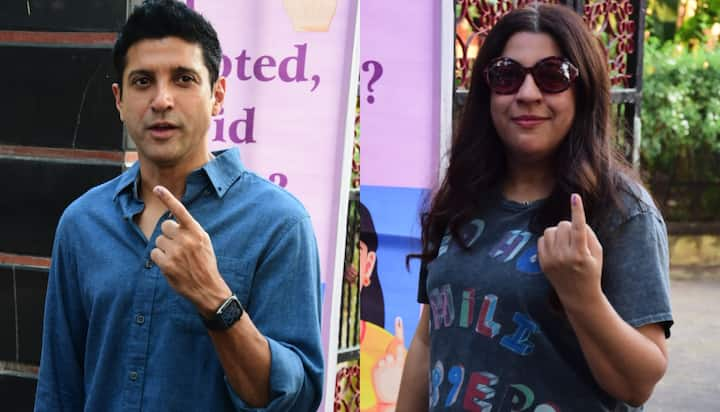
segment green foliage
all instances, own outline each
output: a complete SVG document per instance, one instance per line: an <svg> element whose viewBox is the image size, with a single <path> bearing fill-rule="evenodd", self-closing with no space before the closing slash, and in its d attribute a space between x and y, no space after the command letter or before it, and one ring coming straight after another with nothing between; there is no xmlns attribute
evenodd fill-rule
<svg viewBox="0 0 720 412"><path fill-rule="evenodd" d="M715 23L720 21L720 0L699 0L697 9L695 11L695 15L683 23L676 33L676 41L685 43L694 41L696 39L703 43L707 40L707 34L711 28Z"/></svg>
<svg viewBox="0 0 720 412"><path fill-rule="evenodd" d="M652 35L663 43L667 41L671 41L674 37L677 18L678 0L649 0L648 5L648 13L646 17L646 28Z"/></svg>
<svg viewBox="0 0 720 412"><path fill-rule="evenodd" d="M699 45L707 42L710 30L714 24L720 22L720 0L697 0L697 6L692 17L684 21L680 27L676 27L680 0L648 0L648 13L646 17L646 29L650 32L652 37L663 43L672 41L678 43Z"/></svg>
<svg viewBox="0 0 720 412"><path fill-rule="evenodd" d="M720 83L720 49L710 52L706 51L701 48L691 51L680 45L666 45L661 47L652 38L646 47L644 71L642 116L643 126L642 155L643 167L650 170L669 170L677 165L679 158L685 162L699 156L705 158L720 155L720 95L716 86ZM720 176L720 167L715 166L713 174L716 178Z"/></svg>

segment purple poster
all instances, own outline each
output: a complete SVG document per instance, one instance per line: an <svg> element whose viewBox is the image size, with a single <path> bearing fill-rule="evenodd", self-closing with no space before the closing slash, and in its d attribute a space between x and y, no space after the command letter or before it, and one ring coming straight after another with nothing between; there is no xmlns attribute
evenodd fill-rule
<svg viewBox="0 0 720 412"><path fill-rule="evenodd" d="M360 408L363 412L393 409L396 399L406 352L418 323L421 306L416 302L419 262L413 259L406 267L406 255L420 251L419 213L437 179L440 141L440 2L424 2L367 0L363 2L361 10L362 29L361 34L361 234L360 239L361 311L361 387Z"/></svg>
<svg viewBox="0 0 720 412"><path fill-rule="evenodd" d="M335 383L334 375L337 340L337 322L332 320L333 313L339 311L339 302L333 301L335 287L339 287L342 257L337 271L337 244L344 245L344 237L339 239L338 224L346 216L349 164L352 148L352 125L348 128L348 110L355 114L354 95L357 85L357 76L351 76L357 2L349 0L293 0L273 1L187 0L187 4L210 20L218 32L223 52L220 72L227 80L227 92L223 111L213 119L210 129L210 146L212 150L234 146L239 147L243 163L250 169L288 190L301 200L310 213L319 247L323 293L322 327L327 366L325 396L332 395Z"/></svg>

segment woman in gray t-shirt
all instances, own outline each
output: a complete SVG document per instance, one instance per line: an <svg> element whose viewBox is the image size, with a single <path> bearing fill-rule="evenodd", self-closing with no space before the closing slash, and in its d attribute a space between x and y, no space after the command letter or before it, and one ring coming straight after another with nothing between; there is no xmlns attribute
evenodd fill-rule
<svg viewBox="0 0 720 412"><path fill-rule="evenodd" d="M447 174L422 219L422 263L418 299L423 305L422 317L408 353L397 407L397 411L626 411L641 408L667 368L666 340L672 321L669 299L667 238L665 225L649 194L614 149L607 61L602 47L578 14L563 6L539 5L510 12L491 29L476 59L469 95L453 142Z"/></svg>

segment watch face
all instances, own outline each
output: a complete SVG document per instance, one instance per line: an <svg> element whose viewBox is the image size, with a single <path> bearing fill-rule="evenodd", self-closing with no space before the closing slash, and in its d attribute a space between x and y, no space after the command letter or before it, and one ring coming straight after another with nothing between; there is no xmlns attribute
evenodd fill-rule
<svg viewBox="0 0 720 412"><path fill-rule="evenodd" d="M228 327L234 323L242 314L242 310L238 301L233 298L226 307L222 311L220 315L221 319Z"/></svg>

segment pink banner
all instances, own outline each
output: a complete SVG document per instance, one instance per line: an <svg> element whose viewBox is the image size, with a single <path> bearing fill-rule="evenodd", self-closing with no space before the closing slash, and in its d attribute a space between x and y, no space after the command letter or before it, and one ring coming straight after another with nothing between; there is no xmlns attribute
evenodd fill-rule
<svg viewBox="0 0 720 412"><path fill-rule="evenodd" d="M345 126L348 103L355 23L356 3L349 0L292 0L276 1L188 0L187 4L210 20L218 32L223 50L222 76L227 77L227 93L223 112L215 118L210 129L210 149L239 146L243 163L250 169L287 189L301 200L310 213L318 242L322 267L323 297L323 341L326 355L331 345L337 345L337 337L329 335L334 285L333 271L337 239L337 227L340 195L348 191L349 183L341 180L344 154L346 146ZM333 369L325 372L334 376Z"/></svg>
<svg viewBox="0 0 720 412"><path fill-rule="evenodd" d="M361 9L361 199L360 268L361 288L360 377L361 383L360 412L375 412L394 409L406 352L418 324L420 307L416 300L419 262L415 260L407 268L405 257L420 250L419 210L437 181L440 145L440 1L397 1L365 0Z"/></svg>
<svg viewBox="0 0 720 412"><path fill-rule="evenodd" d="M437 179L439 142L440 78L439 72L440 18L440 1L396 1L368 0L363 2L361 10L361 116L362 144L361 157L362 173L361 180L363 185L389 186L423 188L431 187Z"/></svg>

